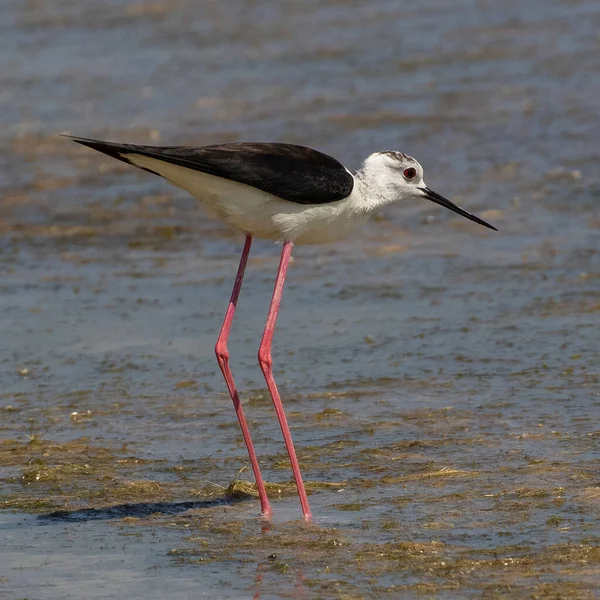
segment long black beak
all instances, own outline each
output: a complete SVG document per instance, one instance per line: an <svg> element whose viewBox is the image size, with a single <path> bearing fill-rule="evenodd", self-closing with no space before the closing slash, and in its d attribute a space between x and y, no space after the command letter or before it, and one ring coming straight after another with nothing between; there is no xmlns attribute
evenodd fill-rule
<svg viewBox="0 0 600 600"><path fill-rule="evenodd" d="M493 230L498 231L496 227L495 227L473 214L469 212L427 187L420 187L419 189L421 190L426 198L437 204L449 209L466 218Z"/></svg>

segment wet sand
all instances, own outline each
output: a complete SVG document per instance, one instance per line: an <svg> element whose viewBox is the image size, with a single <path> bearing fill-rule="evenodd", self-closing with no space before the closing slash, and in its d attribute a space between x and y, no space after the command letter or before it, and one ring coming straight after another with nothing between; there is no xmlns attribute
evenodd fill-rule
<svg viewBox="0 0 600 600"><path fill-rule="evenodd" d="M378 598L596 598L600 587L599 467L600 179L597 131L600 8L595 2L465 3L450 7L438 0L402 7L398 2L303 2L276 9L268 2L198 4L183 0L167 3L9 2L0 29L0 280L0 507L0 597L13 598ZM303 523L279 429L255 359L278 260L278 246L256 242L230 340L232 364L274 506L273 522L261 520L241 435L212 352L244 239L203 214L193 198L155 178L70 143L60 132L142 143L210 143L228 140L282 140L319 147L353 167L374 150L397 148L420 159L429 185L495 224L501 232L490 232L432 205L391 206L346 242L295 249L275 339L275 368L316 519Z"/></svg>

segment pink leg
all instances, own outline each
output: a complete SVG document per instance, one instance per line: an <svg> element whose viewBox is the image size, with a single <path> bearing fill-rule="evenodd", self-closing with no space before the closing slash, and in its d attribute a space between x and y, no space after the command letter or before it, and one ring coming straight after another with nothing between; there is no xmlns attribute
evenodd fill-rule
<svg viewBox="0 0 600 600"><path fill-rule="evenodd" d="M290 460L304 517L307 521L311 519L311 514L305 489L290 431L277 387L272 372L272 359L271 350L276 321L280 305L287 270L293 246L292 242L286 241L283 246L281 257L273 294L261 343L258 354L259 363L267 384L268 389L272 398Z"/></svg>
<svg viewBox="0 0 600 600"><path fill-rule="evenodd" d="M246 267L252 241L252 237L247 234L234 286L222 328L215 347L217 361L225 379L229 393L232 399L248 452L256 483L261 505L261 514L268 516L272 513L250 434L229 364L229 354L227 346L227 342Z"/></svg>

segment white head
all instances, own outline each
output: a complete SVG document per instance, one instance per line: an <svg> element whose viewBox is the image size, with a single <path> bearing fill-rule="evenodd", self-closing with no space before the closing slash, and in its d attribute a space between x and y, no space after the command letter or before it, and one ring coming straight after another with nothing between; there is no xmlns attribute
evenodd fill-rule
<svg viewBox="0 0 600 600"><path fill-rule="evenodd" d="M387 204L403 200L428 199L488 228L496 230L496 228L430 189L425 184L422 167L414 158L397 151L385 151L372 154L364 162L356 177L362 183L364 199L371 210Z"/></svg>

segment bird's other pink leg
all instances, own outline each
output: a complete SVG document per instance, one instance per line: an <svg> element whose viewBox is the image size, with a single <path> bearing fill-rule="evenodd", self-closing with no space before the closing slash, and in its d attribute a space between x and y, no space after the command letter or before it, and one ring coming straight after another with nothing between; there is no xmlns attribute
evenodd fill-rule
<svg viewBox="0 0 600 600"><path fill-rule="evenodd" d="M224 376L229 393L232 399L254 474L261 506L261 513L266 516L271 515L271 509L250 434L229 364L229 352L227 346L227 342L244 276L253 237L247 234L232 293L222 328L215 346L215 350L218 364Z"/></svg>
<svg viewBox="0 0 600 600"><path fill-rule="evenodd" d="M311 514L306 493L287 420L278 390L272 373L272 357L271 350L273 337L287 270L293 246L292 242L286 241L283 246L281 257L273 294L261 343L258 354L259 363L267 384L268 389L273 401L278 420L281 428L296 483L302 509L305 520L310 520Z"/></svg>

